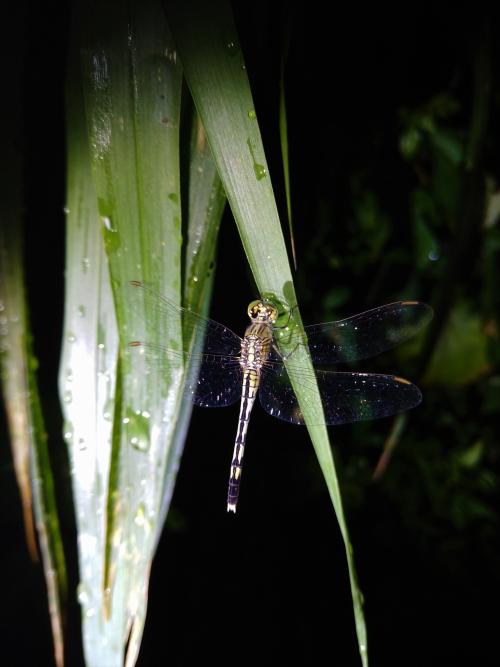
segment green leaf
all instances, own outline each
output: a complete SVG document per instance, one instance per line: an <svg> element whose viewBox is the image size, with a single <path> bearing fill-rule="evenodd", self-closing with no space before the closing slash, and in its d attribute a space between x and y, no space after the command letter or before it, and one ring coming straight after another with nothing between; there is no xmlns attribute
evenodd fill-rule
<svg viewBox="0 0 500 667"><path fill-rule="evenodd" d="M296 306L296 298L285 246L245 66L229 5L222 0L208 4L194 1L169 3L167 13L192 95L203 125L258 288L261 295L275 300L286 308ZM362 599L357 583L351 546L345 521L340 493L327 431L324 425L313 424L322 408L318 391L313 395L301 385L299 376L294 375L293 363L288 363L287 368L295 390L329 490L344 540L347 555L360 653L365 666L367 662L366 631L362 608ZM310 359L305 351L293 355L294 361L302 365L310 365ZM301 327L300 317L296 308L293 321Z"/></svg>
<svg viewBox="0 0 500 667"><path fill-rule="evenodd" d="M202 124L198 116L193 112L191 124L190 162L188 175L182 174L188 184L188 208L187 241L184 255L185 277L183 292L183 305L196 312L207 315L211 296L215 266L215 252L219 229L226 202L225 193L212 157ZM165 479L159 526L163 526L171 499L175 477L186 436L193 405L190 401L183 401L181 407L169 453L169 460L166 466L166 473L170 479ZM188 371L190 375L198 370L194 367Z"/></svg>
<svg viewBox="0 0 500 667"><path fill-rule="evenodd" d="M63 629L67 590L66 569L56 502L53 477L35 372L37 364L32 352L24 283L21 200L17 185L12 188L7 188L0 198L0 377L8 424L15 472L21 496L27 543L33 559L37 559L36 545L32 512L34 512L47 589L56 665L62 667L64 660L64 644ZM11 171L16 163L16 158L8 162ZM7 158L10 152L4 145L3 157Z"/></svg>
<svg viewBox="0 0 500 667"><path fill-rule="evenodd" d="M287 210L291 249L295 268L297 268L297 262L293 229L290 180L290 172L288 142L288 126L286 108L285 75L286 63L288 55L292 29L291 24L291 16L289 16L285 24L280 66L280 79L279 86L280 90L279 109L279 116L280 138L283 166L283 171Z"/></svg>
<svg viewBox="0 0 500 667"><path fill-rule="evenodd" d="M79 48L82 63L74 62L70 69L68 103L68 174L65 339L60 377L60 388L67 428L77 520L80 567L79 599L81 604L85 658L88 665L134 665L137 658L146 614L148 580L152 559L170 503L191 409L183 397L184 374L194 372L181 363L157 374L150 361L127 344L142 337L179 349L184 345L180 316L164 321L152 301L140 300L130 280L146 282L174 302L198 310L207 308L213 276L215 244L225 198L200 125L192 116L193 132L185 181L188 201L187 242L184 254L181 242L181 200L179 148L180 101L182 73L159 2L143 3L133 2L125 7L113 2L86 9L77 24L82 26ZM77 392L69 393L68 368ZM181 265L184 258L185 285L181 285Z"/></svg>
<svg viewBox="0 0 500 667"><path fill-rule="evenodd" d="M111 444L115 411L116 371L118 356L118 334L108 267L106 260L95 187L92 176L81 84L78 44L73 42L73 58L69 68L67 99L67 136L66 267L64 333L59 376L59 389L64 420L64 435L67 445L71 472L77 531L80 580L76 593L82 609L82 632L86 665L107 664L111 666L123 664L123 629L125 622L125 610L119 614L121 604L117 603L115 612L104 622L104 570L106 549L107 497L109 484L113 482L111 458ZM127 578L125 571L120 577L120 585Z"/></svg>
<svg viewBox="0 0 500 667"><path fill-rule="evenodd" d="M449 320L437 344L423 379L424 382L449 386L461 386L474 381L489 370L487 356L487 337L483 330L481 319L466 307L458 305L452 310Z"/></svg>

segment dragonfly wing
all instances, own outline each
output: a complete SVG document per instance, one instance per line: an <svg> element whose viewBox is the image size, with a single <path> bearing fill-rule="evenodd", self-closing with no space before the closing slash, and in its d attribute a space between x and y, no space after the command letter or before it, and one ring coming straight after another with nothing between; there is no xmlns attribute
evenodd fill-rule
<svg viewBox="0 0 500 667"><path fill-rule="evenodd" d="M385 417L404 411L419 404L421 400L421 394L418 388L407 380L396 376L364 373L343 373L317 370L314 374L304 369L299 371L301 387L310 393L310 401L313 423L325 423L329 425L336 425ZM284 366L275 365L265 370L259 392L261 404L268 413L280 419L297 424L304 424L304 417ZM316 382L320 392L322 404L322 411L316 407L316 399L315 386Z"/></svg>
<svg viewBox="0 0 500 667"><path fill-rule="evenodd" d="M188 355L162 346L140 341L133 341L130 346L138 349L138 354L144 355L147 362L146 367L146 375L162 375L168 377L169 373L182 367L182 363L191 360L192 364L185 385L185 395L191 399L195 404L204 407L224 407L238 401L241 395L242 381L241 369L238 357L208 354L198 354Z"/></svg>
<svg viewBox="0 0 500 667"><path fill-rule="evenodd" d="M432 309L426 304L413 301L401 301L373 309L343 320L313 325L305 327L305 339L298 333L287 334L286 330L275 330L275 336L278 340L282 338L290 342L292 346L307 343L312 360L316 363L328 365L334 363L349 362L372 357L396 346L412 337L429 322L433 314ZM278 355L274 352L275 361Z"/></svg>
<svg viewBox="0 0 500 667"><path fill-rule="evenodd" d="M193 379L186 382L186 393L197 406L204 407L224 407L232 404L240 399L242 387L242 375L239 363L231 362L222 363L211 360L203 360L200 366L198 375L193 374Z"/></svg>
<svg viewBox="0 0 500 667"><path fill-rule="evenodd" d="M127 302L132 310L134 317L134 331L130 333L140 339L130 341L129 345L134 348L139 348L139 353L143 354L146 360L146 370L147 374L158 373L168 377L169 373L191 363L188 377L186 381L185 392L195 404L206 407L220 407L232 404L241 397L241 371L239 363L241 348L241 339L233 332L225 326L172 303L153 288L146 284L138 281L131 281ZM180 347L177 340L170 346L168 340L162 339L162 323L169 322L169 317L171 321L181 321L183 343Z"/></svg>
<svg viewBox="0 0 500 667"><path fill-rule="evenodd" d="M196 345L204 336L203 350L204 354L222 355L230 357L239 355L241 348L241 338L228 328L212 319L205 318L190 310L179 306L170 301L149 285L138 281L131 281L129 285L130 289L127 302L132 309L137 321L137 328L131 333L131 337L142 339L156 345L163 345L167 348L165 340L158 340L158 332L162 329L157 325L162 322L166 322L170 319L181 318L183 334L183 352L191 354Z"/></svg>

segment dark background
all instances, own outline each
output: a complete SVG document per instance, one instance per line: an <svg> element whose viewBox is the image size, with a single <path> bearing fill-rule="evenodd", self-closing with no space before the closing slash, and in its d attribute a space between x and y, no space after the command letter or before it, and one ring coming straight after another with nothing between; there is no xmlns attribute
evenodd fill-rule
<svg viewBox="0 0 500 667"><path fill-rule="evenodd" d="M401 297L431 302L437 315L422 345L363 364L362 369L401 373L422 385L424 403L409 415L397 448L380 482L372 482L372 474L392 425L391 419L330 429L365 606L371 665L498 665L496 648L498 583L498 504L500 388L498 338L499 224L484 225L487 188L495 193L499 175L499 134L498 19L478 11L416 5L388 13L357 6L328 16L320 3L293 6L261 2L234 8L280 210L285 214L278 136L278 74L287 26L292 30L286 77L295 236L298 260L297 289L305 322L337 319ZM225 514L227 480L238 407L220 411L195 409L169 517L152 571L148 616L139 665L252 664L359 665L345 554L336 519L306 430L271 419L257 406L252 417L238 515ZM78 581L71 499L56 386L63 311L65 160L64 84L70 7L19 6L21 30L5 36L4 67L12 73L21 62L23 74L7 78L6 101L20 95L23 127L20 149L24 163L26 274L40 384L52 451L72 590ZM26 551L19 500L6 435L1 448L2 596L0 619L2 650L8 665L51 665L53 657L42 568L31 565ZM222 226L212 316L242 332L246 305L256 294L231 215L227 211ZM77 596L70 594L67 643L68 665L82 665ZM474 160L464 159L473 135Z"/></svg>

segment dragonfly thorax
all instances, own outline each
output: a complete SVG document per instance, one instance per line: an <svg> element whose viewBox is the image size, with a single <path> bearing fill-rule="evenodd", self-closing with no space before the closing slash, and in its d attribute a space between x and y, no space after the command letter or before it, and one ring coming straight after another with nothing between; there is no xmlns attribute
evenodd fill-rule
<svg viewBox="0 0 500 667"><path fill-rule="evenodd" d="M272 334L269 328L264 324L259 325L254 324L249 326L245 335L242 340L241 349L240 366L245 370L256 371L260 371L267 359L269 355L272 339ZM262 328L256 332L256 327Z"/></svg>
<svg viewBox="0 0 500 667"><path fill-rule="evenodd" d="M278 310L273 304L267 301L257 300L249 304L247 311L249 318L253 321L270 323L268 324L272 325L276 322L278 315Z"/></svg>
<svg viewBox="0 0 500 667"><path fill-rule="evenodd" d="M247 311L251 321L250 325L246 329L245 335L242 341L241 350L240 365L244 370L258 373L269 356L273 335L273 325L277 319L278 313L277 309L271 302L257 300L250 303Z"/></svg>

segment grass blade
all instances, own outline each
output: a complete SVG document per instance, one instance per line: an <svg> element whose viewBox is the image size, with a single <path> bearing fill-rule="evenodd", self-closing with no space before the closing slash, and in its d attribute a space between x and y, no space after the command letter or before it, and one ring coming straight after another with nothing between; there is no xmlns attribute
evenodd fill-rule
<svg viewBox="0 0 500 667"><path fill-rule="evenodd" d="M126 7L113 2L82 12L80 42L82 86L79 90L79 67L72 69L69 120L68 239L65 346L61 368L61 390L71 443L75 504L77 508L81 581L78 594L83 607L84 654L88 665L133 665L137 659L146 614L147 590L152 558L169 505L190 412L183 398L184 367L172 366L164 377L151 372L150 363L127 344L145 336L180 347L184 343L180 317L164 322L150 304L138 303L131 279L149 283L175 303L198 309L206 306L212 279L215 242L225 199L200 126L195 129L187 176L188 213L184 287L182 283L181 204L179 145L180 103L182 74L160 4L152 0L146 3L132 2ZM68 400L67 368L83 390L74 401ZM80 440L88 443L85 458L77 451Z"/></svg>
<svg viewBox="0 0 500 667"><path fill-rule="evenodd" d="M286 65L289 50L291 35L291 16L289 16L284 28L284 36L280 61L279 102L279 118L280 138L283 166L283 172L286 200L289 232L290 236L290 245L295 269L297 269L297 261L293 228L291 199L290 178L290 170L288 144L288 125L286 109L285 75Z"/></svg>
<svg viewBox="0 0 500 667"><path fill-rule="evenodd" d="M65 606L67 590L66 569L46 435L35 374L37 364L32 352L24 284L21 214L20 200L15 200L17 191L11 189L1 197L0 256L0 363L1 382L9 429L15 471L21 495L28 548L33 558L37 558L32 512L34 512L47 589L56 665L60 667L64 664L64 642L63 631ZM9 165L16 164L14 159Z"/></svg>
<svg viewBox="0 0 500 667"><path fill-rule="evenodd" d="M3 395L8 423L14 467L22 505L26 541L32 560L38 560L36 541L32 510L32 494L30 476L30 439L28 435L31 423L29 400L24 400L23 396L28 396L28 371L29 359L27 355L26 342L27 336L21 242L18 235L5 219L4 211L0 233L0 250L1 256L0 279L1 346L0 353L1 375Z"/></svg>
<svg viewBox="0 0 500 667"><path fill-rule="evenodd" d="M86 665L123 665L123 615L116 614L108 620L104 620L104 558L106 542L107 495L111 465L111 444L116 384L115 372L118 355L118 335L108 269L106 262L95 188L92 176L77 53L75 48L69 70L67 101L67 127L68 167L66 215L66 271L64 333L59 378L59 388L64 419L64 432L70 463L77 528L80 580L76 594L82 609L82 631Z"/></svg>
<svg viewBox="0 0 500 667"><path fill-rule="evenodd" d="M192 127L189 154L189 171L184 175L188 188L187 227L187 241L184 258L185 273L183 292L183 305L197 312L207 315L212 290L215 262L215 252L220 223L226 202L225 194L200 120L197 114L193 113L191 123ZM190 401L183 401L177 422L166 468L168 476L165 480L159 524L160 531L165 520L173 491L176 476L193 406ZM187 372L195 374L197 369L194 367Z"/></svg>
<svg viewBox="0 0 500 667"><path fill-rule="evenodd" d="M189 86L204 128L239 231L245 252L260 293L286 306L296 306L296 299L289 264L249 84L229 4L223 0L207 4L194 0L190 2L172 2L167 9L167 17L171 25ZM366 630L360 593L332 455L325 426L312 425L311 416L321 409L319 392L313 397L301 387L300 378L294 376L293 367L289 365L289 374L301 406L318 459L326 481L339 523L346 548L359 649L363 665L368 665ZM307 355L294 355L298 364L307 365L310 361ZM293 316L297 326L302 326L296 309Z"/></svg>

